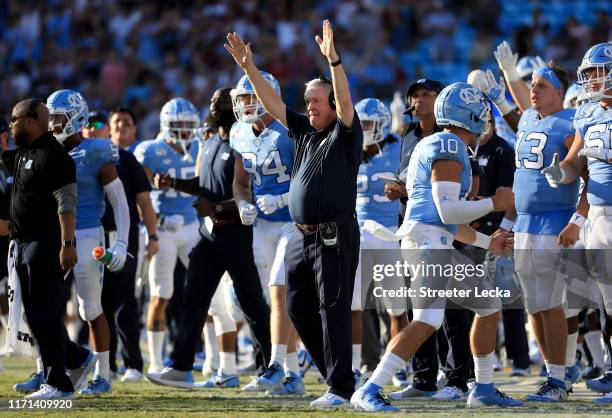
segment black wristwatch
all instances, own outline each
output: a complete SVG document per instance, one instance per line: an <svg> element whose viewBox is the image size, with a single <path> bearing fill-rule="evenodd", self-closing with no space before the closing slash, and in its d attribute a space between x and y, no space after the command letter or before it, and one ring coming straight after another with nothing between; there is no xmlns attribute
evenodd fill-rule
<svg viewBox="0 0 612 418"><path fill-rule="evenodd" d="M158 241L159 241L159 238L157 234L151 234L149 235L148 236L149 240Z"/></svg>
<svg viewBox="0 0 612 418"><path fill-rule="evenodd" d="M72 239L74 240L63 240L62 243L62 247L67 247L65 248L72 247L76 247L76 239Z"/></svg>

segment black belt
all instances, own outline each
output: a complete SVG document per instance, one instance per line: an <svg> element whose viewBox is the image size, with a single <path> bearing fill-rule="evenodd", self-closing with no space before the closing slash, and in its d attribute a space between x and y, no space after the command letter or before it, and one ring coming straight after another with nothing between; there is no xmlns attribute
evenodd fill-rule
<svg viewBox="0 0 612 418"><path fill-rule="evenodd" d="M302 231L306 233L311 233L319 231L319 225L325 222L322 222L318 224L305 224L295 223L296 227ZM355 213L351 213L349 214L340 214L335 217L331 222L337 222L337 223L357 218Z"/></svg>

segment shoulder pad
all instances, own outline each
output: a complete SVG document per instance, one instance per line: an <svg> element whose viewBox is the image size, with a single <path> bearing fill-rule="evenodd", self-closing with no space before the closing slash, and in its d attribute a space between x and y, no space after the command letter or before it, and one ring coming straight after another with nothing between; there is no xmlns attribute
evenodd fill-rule
<svg viewBox="0 0 612 418"><path fill-rule="evenodd" d="M590 117L595 111L597 109L598 103L587 102L576 109L575 119L580 119Z"/></svg>

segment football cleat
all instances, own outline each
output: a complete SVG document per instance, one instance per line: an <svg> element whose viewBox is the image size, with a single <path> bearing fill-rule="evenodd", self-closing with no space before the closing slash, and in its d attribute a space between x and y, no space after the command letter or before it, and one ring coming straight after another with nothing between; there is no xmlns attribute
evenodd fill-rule
<svg viewBox="0 0 612 418"><path fill-rule="evenodd" d="M571 382L571 384L577 383L581 378L581 371L580 366L576 363L569 367L566 367L566 371L565 380Z"/></svg>
<svg viewBox="0 0 612 418"><path fill-rule="evenodd" d="M354 392L350 400L350 404L358 411L373 412L398 412L400 408L391 405L389 401L383 394L382 388L380 386L373 384L366 384L361 388Z"/></svg>
<svg viewBox="0 0 612 418"><path fill-rule="evenodd" d="M529 367L525 368L521 368L514 366L510 374L510 377L526 377L530 376L531 372L531 368Z"/></svg>
<svg viewBox="0 0 612 418"><path fill-rule="evenodd" d="M80 395L99 395L105 393L110 393L112 389L111 383L105 379L100 376L94 376L94 379L88 383L87 387L79 391Z"/></svg>
<svg viewBox="0 0 612 418"><path fill-rule="evenodd" d="M416 388L410 385L401 391L392 392L388 394L388 398L398 400L408 398L415 398L430 397L437 392L435 391L427 391Z"/></svg>
<svg viewBox="0 0 612 418"><path fill-rule="evenodd" d="M471 391L468 397L467 404L468 408L473 408L489 406L504 407L514 407L523 406L523 402L510 397L495 388L494 383L489 385L476 385L475 389Z"/></svg>
<svg viewBox="0 0 612 418"><path fill-rule="evenodd" d="M44 378L43 373L32 373L30 377L24 382L15 384L12 388L16 391L26 393L32 393L38 391L45 382Z"/></svg>
<svg viewBox="0 0 612 418"><path fill-rule="evenodd" d="M596 398L592 401L595 403L600 404L612 404L612 392L611 392L602 397Z"/></svg>
<svg viewBox="0 0 612 418"><path fill-rule="evenodd" d="M355 390L363 386L363 383L361 371L359 369L355 369L353 370L353 374L355 381Z"/></svg>
<svg viewBox="0 0 612 418"><path fill-rule="evenodd" d="M226 374L220 371L220 373L216 373L208 379L204 381L200 382L195 382L194 385L195 388L232 388L239 387L240 383L238 375L232 375Z"/></svg>
<svg viewBox="0 0 612 418"><path fill-rule="evenodd" d="M582 375L582 379L586 380L590 380L599 378L603 373L602 369L596 366L588 366L583 370Z"/></svg>
<svg viewBox="0 0 612 418"><path fill-rule="evenodd" d="M300 373L301 377L305 377L304 376L309 369L313 363L313 361L312 357L308 351L304 349L299 349L298 352L298 364L300 369Z"/></svg>
<svg viewBox="0 0 612 418"><path fill-rule="evenodd" d="M282 387L279 387L266 391L266 394L271 395L303 395L305 392L305 387L302 378L293 372L289 372L284 381Z"/></svg>
<svg viewBox="0 0 612 418"><path fill-rule="evenodd" d="M47 384L41 384L40 389L30 394L25 396L25 398L30 399L70 399L74 397L74 392L63 392L52 386Z"/></svg>
<svg viewBox="0 0 612 418"><path fill-rule="evenodd" d="M68 374L72 382L75 391L79 390L85 386L89 372L92 371L96 363L97 357L92 351L90 351L87 357L83 362L81 366L77 368L68 370Z"/></svg>
<svg viewBox="0 0 612 418"><path fill-rule="evenodd" d="M555 384L550 378L540 385L535 393L527 396L527 401L554 402L559 402L567 400L568 396L565 384L562 386Z"/></svg>
<svg viewBox="0 0 612 418"><path fill-rule="evenodd" d="M193 375L191 371L186 372L177 370L172 368L165 368L162 372L158 374L148 373L146 378L153 383L158 385L169 386L179 388L194 388L194 380Z"/></svg>
<svg viewBox="0 0 612 418"><path fill-rule="evenodd" d="M585 382L588 389L595 392L604 393L608 393L612 392L612 371L608 371L602 376L596 379L592 379Z"/></svg>
<svg viewBox="0 0 612 418"><path fill-rule="evenodd" d="M139 371L135 369L131 368L127 368L125 372L121 379L121 382L137 382L142 380L143 378L143 374Z"/></svg>
<svg viewBox="0 0 612 418"><path fill-rule="evenodd" d="M430 397L433 399L441 401L451 401L466 400L466 393L460 389L454 386L448 386L438 391Z"/></svg>
<svg viewBox="0 0 612 418"><path fill-rule="evenodd" d="M314 408L320 408L324 409L333 408L339 408L345 406L349 404L348 400L332 393L326 392L325 394L311 402L310 406Z"/></svg>
<svg viewBox="0 0 612 418"><path fill-rule="evenodd" d="M392 379L392 382L395 387L400 388L404 388L409 386L408 376L405 368L402 368L395 373Z"/></svg>

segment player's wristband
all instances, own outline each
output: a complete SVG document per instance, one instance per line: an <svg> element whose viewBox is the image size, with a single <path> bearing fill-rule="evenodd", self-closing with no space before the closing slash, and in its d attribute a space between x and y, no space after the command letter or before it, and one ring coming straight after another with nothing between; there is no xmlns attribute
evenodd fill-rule
<svg viewBox="0 0 612 418"><path fill-rule="evenodd" d="M573 224L574 224L580 228L582 228L586 220L586 218L578 213L577 212L573 214L569 222Z"/></svg>
<svg viewBox="0 0 612 418"><path fill-rule="evenodd" d="M481 248L485 249L489 249L489 248L491 241L491 237L487 235L483 234L479 232L476 232L476 238L472 245Z"/></svg>
<svg viewBox="0 0 612 418"><path fill-rule="evenodd" d="M337 61L331 62L329 63L331 67L335 67L343 63L342 62L342 61L340 57L339 57Z"/></svg>
<svg viewBox="0 0 612 418"><path fill-rule="evenodd" d="M511 82L517 81L521 78L515 68L511 68L507 70L503 70L504 77L506 81Z"/></svg>
<svg viewBox="0 0 612 418"><path fill-rule="evenodd" d="M508 231L511 231L513 226L514 226L515 222L507 218L503 218L503 219L499 227Z"/></svg>

